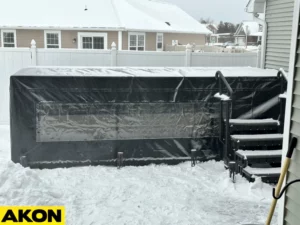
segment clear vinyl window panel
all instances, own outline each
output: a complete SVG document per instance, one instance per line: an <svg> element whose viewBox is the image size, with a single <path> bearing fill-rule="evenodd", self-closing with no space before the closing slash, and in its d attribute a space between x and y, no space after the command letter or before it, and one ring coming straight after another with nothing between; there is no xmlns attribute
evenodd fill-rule
<svg viewBox="0 0 300 225"><path fill-rule="evenodd" d="M102 103L89 104L85 103L64 103L42 102L37 105L36 112L36 142L55 142L117 140L150 139L183 138L194 138L201 137L207 130L207 124L210 124L210 120L209 113L204 113L199 104L195 103Z"/></svg>

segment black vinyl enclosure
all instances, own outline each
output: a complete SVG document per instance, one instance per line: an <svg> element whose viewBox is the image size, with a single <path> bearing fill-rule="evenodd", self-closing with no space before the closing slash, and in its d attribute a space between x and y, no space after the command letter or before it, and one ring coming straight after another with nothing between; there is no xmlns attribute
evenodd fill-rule
<svg viewBox="0 0 300 225"><path fill-rule="evenodd" d="M49 168L82 165L113 165L116 161L118 151L123 153L127 163L143 164L153 162L161 162L170 163L182 161L190 158L191 149L196 149L200 160L218 159L222 153L222 148L219 142L220 116L219 107L220 101L213 96L218 92L218 83L214 75L218 69L214 68L209 69L150 68L45 68L36 67L21 70L11 77L10 82L11 157L14 162L18 163L22 158L32 168ZM266 76L257 76L258 69L250 68L222 69L227 80L232 88L235 96L231 110L232 118L277 118L279 114L279 103L280 83L275 71L269 71Z"/></svg>

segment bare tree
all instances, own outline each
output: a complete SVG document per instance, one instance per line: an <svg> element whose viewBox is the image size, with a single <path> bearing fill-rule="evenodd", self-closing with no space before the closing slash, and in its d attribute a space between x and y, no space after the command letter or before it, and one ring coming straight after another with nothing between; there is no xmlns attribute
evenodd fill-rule
<svg viewBox="0 0 300 225"><path fill-rule="evenodd" d="M199 22L202 24L213 24L214 22L214 20L209 17L205 19L203 18L201 18Z"/></svg>

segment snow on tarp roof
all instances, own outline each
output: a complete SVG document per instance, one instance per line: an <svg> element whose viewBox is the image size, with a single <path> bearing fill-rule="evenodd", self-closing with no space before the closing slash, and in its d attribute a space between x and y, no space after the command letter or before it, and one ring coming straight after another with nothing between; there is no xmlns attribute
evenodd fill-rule
<svg viewBox="0 0 300 225"><path fill-rule="evenodd" d="M121 30L152 31L171 32L209 34L210 32L205 25L201 24L176 5L160 1L154 0L87 0L83 1L65 0L28 0L24 1L16 0L10 0L8 1L3 1L0 8L0 27L14 28L60 29L94 29Z"/></svg>
<svg viewBox="0 0 300 225"><path fill-rule="evenodd" d="M262 36L262 32L259 31L259 23L258 23L254 21L243 21L238 28L235 34L236 35L238 36L239 34L242 30L242 28L244 32L248 31L248 35L251 36Z"/></svg>
<svg viewBox="0 0 300 225"><path fill-rule="evenodd" d="M192 68L168 67L163 68L149 67L82 67L29 67L20 70L12 76L80 76L103 77L214 77L217 71L220 70L224 76L229 77L277 77L277 70L271 69L263 69L248 67L196 67Z"/></svg>

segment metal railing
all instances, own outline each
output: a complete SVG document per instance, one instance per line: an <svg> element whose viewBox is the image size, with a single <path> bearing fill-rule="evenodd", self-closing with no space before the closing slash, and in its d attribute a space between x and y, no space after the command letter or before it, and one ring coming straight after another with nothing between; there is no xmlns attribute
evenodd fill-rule
<svg viewBox="0 0 300 225"><path fill-rule="evenodd" d="M224 76L221 71L217 71L215 76L218 82L218 86L220 99L220 131L219 138L222 143L223 143L224 149L223 157L225 164L228 164L229 158L232 158L233 154L232 153L230 137L230 125L229 120L231 119L230 108L232 109L233 91L228 82ZM227 103L226 104L225 119L225 136L224 133L224 128L223 107L223 102ZM225 87L229 98L223 99L221 97L223 94L223 84Z"/></svg>
<svg viewBox="0 0 300 225"><path fill-rule="evenodd" d="M219 86L219 91L220 95L223 94L223 87L222 83L224 83L225 86L230 95L229 97L232 98L233 94L233 91L229 84L224 76L221 71L217 71L215 76L219 83L218 82Z"/></svg>
<svg viewBox="0 0 300 225"><path fill-rule="evenodd" d="M280 80L280 92L283 96L286 91L286 87L288 78L288 74L283 70L285 69L280 68L278 71L277 76ZM284 116L285 112L285 103L286 97L285 99L282 95L279 99L280 99L280 112L278 120L279 120L280 124L280 132L283 133Z"/></svg>
<svg viewBox="0 0 300 225"><path fill-rule="evenodd" d="M220 123L220 128L219 139L223 146L223 159L226 166L229 167L230 163L229 162L234 159L234 151L231 146L230 129L230 120L232 115L234 96L233 90L221 71L217 71L215 77L216 77L219 93L214 96L220 100L220 117L219 115ZM287 77L287 73L283 69L279 69L277 75L280 80L281 91L281 95L283 95L286 90ZM285 103L285 98L282 97L280 99L280 112L279 119L280 125L280 132L284 131L283 130ZM223 103L225 103L225 120L223 113ZM226 93L228 96L223 95ZM225 127L225 132L223 131Z"/></svg>

